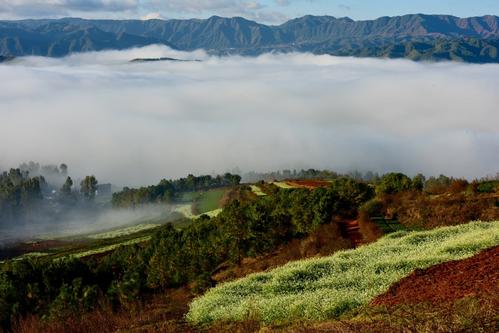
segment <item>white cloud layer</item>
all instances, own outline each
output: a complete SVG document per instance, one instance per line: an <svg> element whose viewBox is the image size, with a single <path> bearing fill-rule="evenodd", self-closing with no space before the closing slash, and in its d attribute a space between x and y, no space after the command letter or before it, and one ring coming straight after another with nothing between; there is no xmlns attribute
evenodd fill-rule
<svg viewBox="0 0 499 333"><path fill-rule="evenodd" d="M261 1L249 0L169 0L165 1L155 0L148 0L143 3L143 7L148 8L153 8L158 11L166 13L178 13L192 15L201 15L207 13L212 13L216 12L218 15L230 17L237 16L241 16L261 22L282 23L289 18L282 13L271 9Z"/></svg>
<svg viewBox="0 0 499 333"><path fill-rule="evenodd" d="M345 171L352 169L433 174L444 173L456 176L477 177L499 171L499 93L499 66L448 63L428 64L399 60L353 59L304 54L266 55L255 58L231 57L226 58L208 57L203 52L181 53L158 45L140 49L81 54L59 59L28 57L0 66L2 85L0 92L0 169L31 160L47 163L67 163L75 175L94 174L102 181L111 181L118 185L134 185L155 183L163 177L173 178L193 173L223 172L238 167L244 170L266 171L281 168L327 168ZM172 62L128 63L132 58L161 56L204 60L200 62Z"/></svg>
<svg viewBox="0 0 499 333"><path fill-rule="evenodd" d="M12 18L21 17L51 17L65 15L71 15L75 13L101 12L106 13L115 12L136 11L139 7L139 0L0 0L0 14L3 16L11 16Z"/></svg>

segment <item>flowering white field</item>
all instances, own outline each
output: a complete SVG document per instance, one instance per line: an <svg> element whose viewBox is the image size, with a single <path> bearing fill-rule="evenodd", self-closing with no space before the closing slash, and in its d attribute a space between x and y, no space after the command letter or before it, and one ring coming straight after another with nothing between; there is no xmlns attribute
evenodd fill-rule
<svg viewBox="0 0 499 333"><path fill-rule="evenodd" d="M192 302L187 318L192 324L205 324L217 321L238 321L248 319L255 319L267 324L272 324L302 320L321 320L338 317L347 311L366 304L376 296L385 292L390 285L404 277L417 268L423 269L436 264L448 261L467 258L485 249L499 245L499 222L475 222L464 225L436 229L429 231L409 232L403 231L388 235L375 243L352 250L339 252L329 257L293 262L269 272L254 274L242 279L218 286Z"/></svg>
<svg viewBox="0 0 499 333"><path fill-rule="evenodd" d="M266 196L267 194L263 192L259 186L255 185L250 185L251 190L255 195L260 196Z"/></svg>

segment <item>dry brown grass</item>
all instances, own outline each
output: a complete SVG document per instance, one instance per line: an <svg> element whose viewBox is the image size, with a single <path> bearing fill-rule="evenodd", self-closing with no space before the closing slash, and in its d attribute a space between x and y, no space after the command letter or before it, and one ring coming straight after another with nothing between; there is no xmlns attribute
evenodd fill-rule
<svg viewBox="0 0 499 333"><path fill-rule="evenodd" d="M376 224L372 222L368 215L364 212L360 212L359 217L357 221L360 228L360 231L366 243L371 243L376 241L383 236L383 232Z"/></svg>
<svg viewBox="0 0 499 333"><path fill-rule="evenodd" d="M465 298L452 303L436 305L422 303L414 305L394 306L385 308L379 307L368 307L359 311L354 318L338 321L318 323L302 323L291 327L271 328L264 329L260 332L273 333L283 332L300 333L393 333L430 333L469 332L494 333L498 332L498 303L493 294L486 298Z"/></svg>
<svg viewBox="0 0 499 333"><path fill-rule="evenodd" d="M127 307L114 312L109 306L103 305L91 312L83 314L74 314L63 318L47 320L43 319L38 316L28 316L13 324L13 332L28 333L40 332L53 333L63 333L68 332L75 333L100 332L104 333L119 332L198 332L188 326L183 318L188 309L188 305L194 296L187 288L180 288L149 297L141 302L130 303Z"/></svg>
<svg viewBox="0 0 499 333"><path fill-rule="evenodd" d="M400 332L472 332L498 332L497 319L499 314L497 310L499 303L495 295L489 295L486 297L483 296L479 298L471 297L460 299L452 303L434 304L426 303L406 305L401 305L384 308L374 308L371 313L372 318L379 317L384 322L395 328L400 328Z"/></svg>
<svg viewBox="0 0 499 333"><path fill-rule="evenodd" d="M396 217L400 223L410 227L423 227L428 229L443 226L447 226L461 224L476 220L489 221L499 220L499 198L494 195L479 195L477 194L469 195L462 193L455 194L449 193L436 196L430 196L419 193L410 192L384 197L382 200L387 212L388 217Z"/></svg>

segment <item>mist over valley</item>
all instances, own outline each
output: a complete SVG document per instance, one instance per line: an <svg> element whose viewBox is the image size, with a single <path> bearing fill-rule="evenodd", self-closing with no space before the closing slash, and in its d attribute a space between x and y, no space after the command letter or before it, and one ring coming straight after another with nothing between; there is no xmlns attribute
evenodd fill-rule
<svg viewBox="0 0 499 333"><path fill-rule="evenodd" d="M150 46L137 49L76 54L61 59L25 57L0 65L0 73L4 83L0 92L0 138L1 146L0 167L4 170L30 160L47 164L62 160L71 165L74 177L94 174L104 181L120 186L150 185L163 178L177 178L190 174L215 174L239 168L242 172L316 168L346 172L352 170L384 172L401 171L410 174L421 172L433 175L444 174L471 179L495 173L499 164L497 123L499 115L495 110L499 98L496 93L499 66L455 63L416 63L408 61L347 58L306 54L269 54L256 57L212 57L201 51L182 53L163 46ZM199 62L171 62L129 63L133 59L162 57L203 61Z"/></svg>

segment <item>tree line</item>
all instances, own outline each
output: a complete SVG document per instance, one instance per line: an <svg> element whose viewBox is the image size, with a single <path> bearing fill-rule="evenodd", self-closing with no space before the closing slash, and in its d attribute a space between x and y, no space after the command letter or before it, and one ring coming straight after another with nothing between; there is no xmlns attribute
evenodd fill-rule
<svg viewBox="0 0 499 333"><path fill-rule="evenodd" d="M68 166L62 163L60 167L52 166L41 166L37 163L31 162L29 163L24 163L18 168L13 168L0 174L0 227L5 227L14 222L23 222L36 220L42 212L49 215L60 210L61 207L69 207L84 202L88 204L95 198L98 182L95 176L86 176L80 183L78 191L73 188L74 183L72 179L68 174ZM54 179L54 177L63 177L64 180L60 186L46 178Z"/></svg>
<svg viewBox="0 0 499 333"><path fill-rule="evenodd" d="M435 195L452 192L453 193L467 192L471 194L490 193L499 192L499 179L489 178L479 180L477 179L470 182L463 178L456 178L443 175L436 177L433 176L428 178L422 174L418 174L412 178L402 173L387 173L378 180L372 183L376 186L376 192L380 194L394 194L406 191L420 191L429 194Z"/></svg>
<svg viewBox="0 0 499 333"><path fill-rule="evenodd" d="M194 191L207 190L217 188L234 186L239 185L241 178L239 175L234 175L230 173L225 173L224 175L220 175L213 177L209 175L195 176L191 174L186 177L175 180L169 180L163 179L158 184L145 187L141 187L136 189L126 187L121 191L113 194L112 203L114 207L127 208L139 206L144 204L159 203L167 203L172 202L179 193Z"/></svg>

